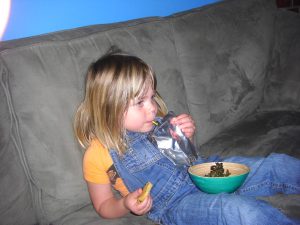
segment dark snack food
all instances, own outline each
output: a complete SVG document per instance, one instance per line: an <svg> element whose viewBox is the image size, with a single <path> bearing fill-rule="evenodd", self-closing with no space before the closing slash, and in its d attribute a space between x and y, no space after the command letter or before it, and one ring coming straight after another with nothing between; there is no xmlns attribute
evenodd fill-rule
<svg viewBox="0 0 300 225"><path fill-rule="evenodd" d="M224 173L223 163L218 163L217 161L216 165L212 165L211 168L211 169L210 173L206 174L205 177L226 177L230 175L231 174L227 168L226 173Z"/></svg>

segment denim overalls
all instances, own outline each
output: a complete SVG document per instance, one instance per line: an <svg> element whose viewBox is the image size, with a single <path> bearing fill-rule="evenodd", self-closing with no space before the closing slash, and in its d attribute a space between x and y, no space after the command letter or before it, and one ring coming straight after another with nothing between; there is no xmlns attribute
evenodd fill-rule
<svg viewBox="0 0 300 225"><path fill-rule="evenodd" d="M296 224L291 221L277 209L262 201L258 200L252 196L266 196L280 192L289 194L300 193L300 177L299 172L294 171L300 171L300 161L294 158L281 154L273 154L266 158L255 158L233 157L229 158L223 161L238 162L243 163L251 167L251 171L245 183L236 193L230 194L206 194L197 189L192 182L187 171L187 167L177 167L160 152L149 140L146 133L141 133L127 132L128 142L128 149L125 154L121 156L114 150L110 150L111 155L116 169L130 192L143 187L149 180L153 185L151 195L153 199L153 205L151 210L148 215L149 219L161 224L172 225L192 225L209 224L216 225L220 224L237 225L243 224L247 225L290 224ZM278 169L274 168L274 162L277 167L284 166L284 169ZM204 160L200 159L196 163L204 162ZM293 170L293 176L288 174ZM289 167L285 166L288 162Z"/></svg>

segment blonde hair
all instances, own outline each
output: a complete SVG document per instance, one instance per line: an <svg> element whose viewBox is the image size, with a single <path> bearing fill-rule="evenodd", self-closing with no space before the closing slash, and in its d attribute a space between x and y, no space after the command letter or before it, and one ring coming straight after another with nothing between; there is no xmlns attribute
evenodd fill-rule
<svg viewBox="0 0 300 225"><path fill-rule="evenodd" d="M76 113L74 123L75 134L80 144L85 148L89 146L91 141L96 138L108 149L115 149L121 154L125 152L126 148L126 142L124 136L125 132L123 124L124 115L128 108L130 100L142 95L150 84L155 91L156 85L156 81L154 73L150 66L138 57L128 55L121 52L112 52L105 55L90 65L87 72L85 96ZM158 115L162 116L166 114L167 110L166 105L157 92L155 98L158 108Z"/></svg>

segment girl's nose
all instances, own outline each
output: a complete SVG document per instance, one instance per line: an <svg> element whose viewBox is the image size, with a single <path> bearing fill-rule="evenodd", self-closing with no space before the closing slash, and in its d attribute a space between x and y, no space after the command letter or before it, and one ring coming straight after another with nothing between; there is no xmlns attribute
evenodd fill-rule
<svg viewBox="0 0 300 225"><path fill-rule="evenodd" d="M149 105L149 111L154 114L156 114L157 106L156 102L153 100L152 100Z"/></svg>

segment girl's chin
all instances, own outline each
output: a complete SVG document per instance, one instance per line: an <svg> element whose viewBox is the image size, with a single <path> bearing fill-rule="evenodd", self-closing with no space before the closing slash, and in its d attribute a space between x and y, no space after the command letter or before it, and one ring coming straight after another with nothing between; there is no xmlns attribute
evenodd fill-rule
<svg viewBox="0 0 300 225"><path fill-rule="evenodd" d="M145 133L149 132L153 129L151 128L146 128L148 129L144 128L146 129L141 129L140 132Z"/></svg>
<svg viewBox="0 0 300 225"><path fill-rule="evenodd" d="M137 132L144 133L149 132L153 129L153 125L154 126L152 122L146 122L148 123L144 123L143 126L142 126L138 128L139 127L135 127L127 128L127 129L133 132Z"/></svg>
<svg viewBox="0 0 300 225"><path fill-rule="evenodd" d="M150 132L153 128L153 124L151 123L147 123L141 130L140 132Z"/></svg>
<svg viewBox="0 0 300 225"><path fill-rule="evenodd" d="M151 131L153 127L153 125L149 127L144 127L140 129L128 129L129 131L134 132L142 133L146 133Z"/></svg>

